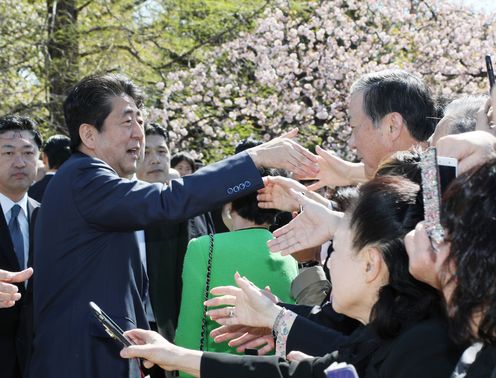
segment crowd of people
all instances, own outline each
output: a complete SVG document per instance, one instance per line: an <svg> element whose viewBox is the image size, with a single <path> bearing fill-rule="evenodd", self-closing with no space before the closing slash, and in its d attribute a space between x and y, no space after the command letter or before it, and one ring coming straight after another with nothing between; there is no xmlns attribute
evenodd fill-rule
<svg viewBox="0 0 496 378"><path fill-rule="evenodd" d="M233 156L204 167L185 152L171 157L166 129L143 119L143 92L125 76L116 74L92 75L81 80L69 92L63 106L69 138L58 134L43 144L35 122L24 116L0 117L0 204L4 217L0 217L0 349L2 378L175 376L220 377L339 377L343 370L360 378L385 377L496 377L496 257L494 253L496 221L496 145L496 91L490 96L464 95L441 108L420 76L395 68L364 75L351 86L349 98L350 148L356 149L359 162L349 162L316 145L314 153L297 142L297 128L266 143L243 141ZM437 184L425 180L425 152L435 148L438 155L458 159L458 177L447 187L437 208L426 194ZM98 304L125 332L132 345L125 348L108 334L88 307L90 300ZM428 217L437 216L442 239L433 236ZM40 159L48 171L43 179L35 180Z"/></svg>

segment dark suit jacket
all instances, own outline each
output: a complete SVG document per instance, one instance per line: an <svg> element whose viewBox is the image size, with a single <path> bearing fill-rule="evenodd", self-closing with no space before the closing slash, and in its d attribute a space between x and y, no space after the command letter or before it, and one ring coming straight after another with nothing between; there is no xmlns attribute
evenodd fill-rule
<svg viewBox="0 0 496 378"><path fill-rule="evenodd" d="M3 378L16 378L22 376L30 350L32 326L32 279L30 279L26 288L24 284L17 285L22 296L14 307L6 309L0 309L0 360L1 372L0 376ZM16 256L13 247L7 223L3 215L3 211L0 206L0 269L11 271L17 271L21 270ZM33 228L39 203L29 198L28 199L28 219L30 230L30 236L28 266L32 266L33 238Z"/></svg>
<svg viewBox="0 0 496 378"><path fill-rule="evenodd" d="M324 370L334 361L354 362L360 378L449 378L461 353L460 349L455 347L448 337L446 325L437 319L431 319L415 325L405 331L392 341L377 341L374 336L368 337L368 327L363 327L354 332L353 337L360 341L356 353L343 352L339 351L317 358L304 360L298 363L290 363L276 357L240 356L211 353L204 353L201 362L201 378L208 378L212 377L221 378L227 377L246 378L277 378L291 377L296 378L325 377Z"/></svg>
<svg viewBox="0 0 496 378"><path fill-rule="evenodd" d="M135 231L162 222L177 222L191 217L262 187L263 183L258 170L248 155L238 155L202 169L194 174L179 180L173 180L170 187L119 178L115 171L102 161L76 152L56 173L43 199L43 206L39 214L35 236L34 285L34 325L35 335L30 370L30 378L81 377L140 377L137 362L124 360L118 355L122 345L108 337L89 309L88 302L94 301L125 330L137 327L148 328L142 301L147 292L148 281L141 262Z"/></svg>
<svg viewBox="0 0 496 378"><path fill-rule="evenodd" d="M174 224L158 224L145 229L146 252L150 299L159 333L170 341L174 341L175 331L177 324L181 300L182 284L181 276L183 263L188 243L188 226L187 221Z"/></svg>
<svg viewBox="0 0 496 378"><path fill-rule="evenodd" d="M298 314L290 330L286 344L286 352L295 351L301 351L312 356L322 356L337 349L347 341L351 333L360 326L359 322L344 315L339 314L334 311L330 302L326 302L322 307L318 306L310 306L286 304L278 304Z"/></svg>
<svg viewBox="0 0 496 378"><path fill-rule="evenodd" d="M53 173L47 173L42 179L35 183L29 188L28 193L29 197L30 197L41 203L44 193L49 182L50 182L54 175Z"/></svg>

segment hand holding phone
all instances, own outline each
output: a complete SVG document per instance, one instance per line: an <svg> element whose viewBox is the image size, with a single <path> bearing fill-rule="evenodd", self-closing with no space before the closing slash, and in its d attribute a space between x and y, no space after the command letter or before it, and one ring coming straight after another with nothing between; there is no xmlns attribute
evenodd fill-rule
<svg viewBox="0 0 496 378"><path fill-rule="evenodd" d="M89 305L94 315L100 322L109 336L116 340L120 342L126 347L133 345L133 343L123 334L124 332L102 309L93 302L89 302Z"/></svg>

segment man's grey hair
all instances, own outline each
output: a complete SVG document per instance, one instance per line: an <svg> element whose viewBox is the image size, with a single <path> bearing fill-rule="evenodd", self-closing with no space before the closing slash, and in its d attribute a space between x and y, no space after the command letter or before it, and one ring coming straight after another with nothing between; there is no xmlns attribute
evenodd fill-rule
<svg viewBox="0 0 496 378"><path fill-rule="evenodd" d="M482 95L463 95L449 103L446 107L443 116L449 120L449 129L447 130L447 134L457 134L472 131L476 129L477 113L482 106L487 102L488 96Z"/></svg>
<svg viewBox="0 0 496 378"><path fill-rule="evenodd" d="M424 141L428 139L435 129L435 122L436 112L435 103L429 88L420 77L399 69L389 69L364 75L353 84L351 88L351 96L360 92L363 94L363 112L373 121L374 127L378 127L383 117L390 113L397 112L402 116L408 130L413 138L419 141Z"/></svg>

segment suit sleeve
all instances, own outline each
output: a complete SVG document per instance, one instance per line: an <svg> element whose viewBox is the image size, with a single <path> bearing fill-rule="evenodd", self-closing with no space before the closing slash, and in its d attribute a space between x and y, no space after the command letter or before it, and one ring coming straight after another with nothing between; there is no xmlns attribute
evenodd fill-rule
<svg viewBox="0 0 496 378"><path fill-rule="evenodd" d="M337 313L333 310L331 305L328 303L322 307L318 306L313 307L300 305L282 304L282 306L298 314L292 326L287 339L286 348L286 352L295 351L300 351L313 356L322 356L325 354L336 350L348 340L348 335L352 333L360 323L352 319Z"/></svg>
<svg viewBox="0 0 496 378"><path fill-rule="evenodd" d="M289 362L275 356L242 356L219 353L204 352L201 360L200 375L201 378L222 378L226 377L247 378L271 377L276 378L325 378L324 370L335 360L332 354L319 358L306 359L299 362Z"/></svg>
<svg viewBox="0 0 496 378"><path fill-rule="evenodd" d="M120 179L111 168L102 163L95 162L81 169L75 177L72 187L72 195L79 212L83 218L97 229L115 231L130 231L145 228L152 224L160 222L175 222L187 219L263 187L263 183L258 170L251 159L245 152L201 169L194 174L178 180L173 180L170 186L159 184L150 184L139 181Z"/></svg>

